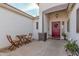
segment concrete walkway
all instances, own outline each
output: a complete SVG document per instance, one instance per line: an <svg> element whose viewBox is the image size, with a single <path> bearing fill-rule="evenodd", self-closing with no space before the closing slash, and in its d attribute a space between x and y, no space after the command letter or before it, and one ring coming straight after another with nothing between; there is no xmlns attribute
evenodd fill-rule
<svg viewBox="0 0 79 59"><path fill-rule="evenodd" d="M64 48L64 44L67 43L63 40L52 40L50 39L45 42L41 41L33 41L32 43L28 44L16 49L16 50L11 52L5 53L0 53L0 55L13 56L66 56L67 55Z"/></svg>

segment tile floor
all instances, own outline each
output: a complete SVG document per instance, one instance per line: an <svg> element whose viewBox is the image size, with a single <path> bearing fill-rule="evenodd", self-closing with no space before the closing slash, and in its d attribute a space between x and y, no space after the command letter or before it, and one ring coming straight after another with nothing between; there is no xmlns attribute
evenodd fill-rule
<svg viewBox="0 0 79 59"><path fill-rule="evenodd" d="M1 53L0 51L0 55L3 56L67 56L66 52L65 51L64 46L66 42L67 41L61 40L56 40L48 39L46 42L42 41L33 41L33 42L26 45L21 46L23 47L18 48L14 51L5 53Z"/></svg>

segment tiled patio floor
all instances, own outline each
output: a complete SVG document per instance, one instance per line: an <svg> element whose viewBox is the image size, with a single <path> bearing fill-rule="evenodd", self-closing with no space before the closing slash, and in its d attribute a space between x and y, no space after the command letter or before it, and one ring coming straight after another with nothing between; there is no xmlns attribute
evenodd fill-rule
<svg viewBox="0 0 79 59"><path fill-rule="evenodd" d="M32 43L28 44L16 49L16 50L11 52L5 53L0 53L0 55L14 56L66 56L67 55L64 48L64 44L67 43L63 40L52 40L50 39L45 42L41 41L33 41Z"/></svg>

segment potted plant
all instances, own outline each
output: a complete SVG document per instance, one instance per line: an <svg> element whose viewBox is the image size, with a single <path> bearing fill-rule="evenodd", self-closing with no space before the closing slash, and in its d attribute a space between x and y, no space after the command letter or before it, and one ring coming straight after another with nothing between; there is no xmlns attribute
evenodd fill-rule
<svg viewBox="0 0 79 59"><path fill-rule="evenodd" d="M66 38L67 36L65 32L63 32L62 35L64 38L64 40L68 40Z"/></svg>
<svg viewBox="0 0 79 59"><path fill-rule="evenodd" d="M78 44L77 46L76 41L74 41L70 40L72 41L67 41L69 42L65 45L66 51L71 51L69 52L73 55L76 55L76 51L78 48Z"/></svg>

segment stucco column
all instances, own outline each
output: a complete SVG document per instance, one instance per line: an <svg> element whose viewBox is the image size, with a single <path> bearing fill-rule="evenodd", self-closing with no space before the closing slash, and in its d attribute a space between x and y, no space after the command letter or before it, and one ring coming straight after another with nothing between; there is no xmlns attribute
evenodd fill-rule
<svg viewBox="0 0 79 59"><path fill-rule="evenodd" d="M39 40L43 40L46 41L47 39L47 31L45 34L45 29L44 31L45 28L44 27L45 23L44 25L45 17L44 19L45 14L42 12L40 13L39 26ZM46 27L46 29L47 29L47 28Z"/></svg>
<svg viewBox="0 0 79 59"><path fill-rule="evenodd" d="M39 33L42 33L42 12L40 10L39 22Z"/></svg>
<svg viewBox="0 0 79 59"><path fill-rule="evenodd" d="M67 21L64 22L64 27L65 29L64 30L66 34L67 32Z"/></svg>

